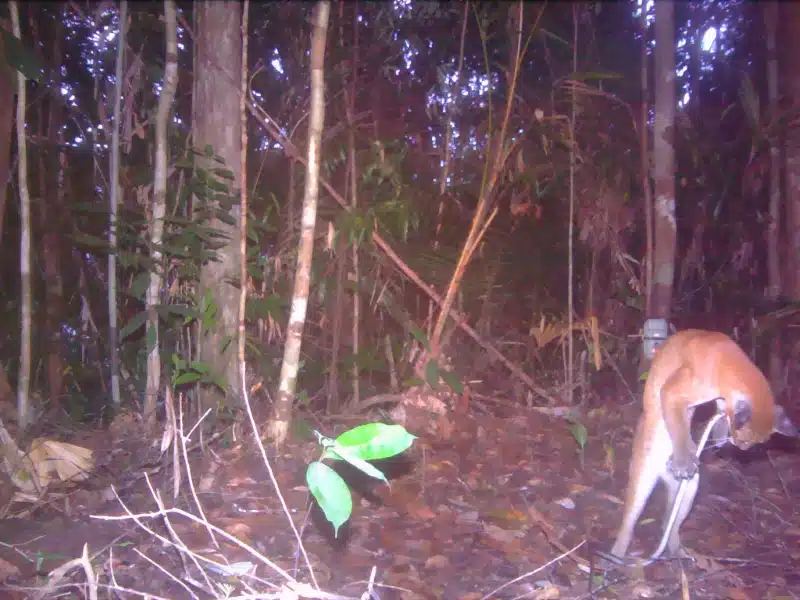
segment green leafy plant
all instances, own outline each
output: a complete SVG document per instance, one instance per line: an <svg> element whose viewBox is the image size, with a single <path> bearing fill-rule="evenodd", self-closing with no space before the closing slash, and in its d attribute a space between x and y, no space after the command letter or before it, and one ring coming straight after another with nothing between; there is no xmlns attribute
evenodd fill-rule
<svg viewBox="0 0 800 600"><path fill-rule="evenodd" d="M349 430L343 433L334 440L326 437L315 430L314 433L324 449L321 458L308 466L306 477L308 487L328 520L334 526L334 535L338 537L339 528L349 519L352 512L352 498L348 485L336 471L322 461L326 459L337 461L345 461L365 474L388 483L384 473L366 461L383 459L398 455L410 447L416 437L408 432L400 425L389 425L382 423L368 423Z"/></svg>
<svg viewBox="0 0 800 600"><path fill-rule="evenodd" d="M225 389L225 380L220 376L214 376L211 372L211 367L207 363L200 361L187 361L176 354L172 354L173 378L173 386L177 388L184 385L197 383L214 385L224 392Z"/></svg>
<svg viewBox="0 0 800 600"><path fill-rule="evenodd" d="M579 422L574 422L570 424L570 431L578 446L579 457L582 470L584 467L585 449L588 439L588 434L586 426Z"/></svg>

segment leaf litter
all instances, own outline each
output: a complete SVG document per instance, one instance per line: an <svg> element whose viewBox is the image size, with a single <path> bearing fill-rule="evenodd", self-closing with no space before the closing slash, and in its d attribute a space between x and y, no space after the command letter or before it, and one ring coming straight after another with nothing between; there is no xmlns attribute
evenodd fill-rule
<svg viewBox="0 0 800 600"><path fill-rule="evenodd" d="M291 441L273 461L298 529L305 523L304 541L322 586L340 593L358 597L371 568L376 566L376 582L394 587L376 588L382 598L479 599L501 586L494 598L588 598L589 575L583 570L590 546L605 549L610 544L620 517L635 411L609 409L589 412L583 456L567 421L523 409L509 416L477 415L461 410L430 419L418 430L405 426L421 439L404 456L404 466L396 476L390 463L385 469L392 487L376 482L354 484L354 512L337 539L316 508L307 520L308 490L304 483L305 457L315 455L310 441ZM791 502L800 490L800 458L788 452L765 449L745 456L730 451L708 452L703 459L703 481L694 510L682 529L682 538L697 560L692 566L663 561L635 571L593 577L597 598L681 598L688 589L690 599L789 597L800 588L799 517ZM142 450L139 438L81 440L80 445L106 458L106 477L93 476L84 484L83 497L94 495L94 500L41 506L32 518L0 520L0 562L5 583L30 583L65 561L80 556L84 542L92 554L113 547L115 577L128 587L172 598L188 597L185 591L139 557L138 550L177 574L181 567L173 554L128 522L89 521L88 513L120 514L119 506L104 491L113 482L121 496L133 511L154 510L142 473L149 470L156 487L171 489L164 469L154 469L153 449ZM264 467L245 443L204 455L193 453L195 475L204 483L200 496L209 521L253 546L288 571L296 564L296 543L268 483ZM249 565L247 554L225 540L215 549L204 528L187 521L178 526L186 544L209 556L224 557L230 565ZM662 506L649 506L637 529L632 552L648 553L659 540ZM592 542L519 582L507 583L552 561L586 540ZM188 507L187 498L179 498L176 505ZM77 490L67 497L80 500Z"/></svg>

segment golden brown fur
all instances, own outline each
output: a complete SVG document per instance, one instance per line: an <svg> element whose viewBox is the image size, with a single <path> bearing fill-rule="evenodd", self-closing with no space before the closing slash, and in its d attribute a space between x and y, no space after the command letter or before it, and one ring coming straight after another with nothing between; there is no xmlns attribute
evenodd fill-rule
<svg viewBox="0 0 800 600"><path fill-rule="evenodd" d="M720 421L715 433L722 434L740 448L746 449L769 438L774 431L787 435L798 435L796 430L774 398L767 379L739 346L725 334L701 330L685 330L672 336L656 352L646 381L643 399L643 412L635 432L623 518L611 553L621 558L627 552L635 525L659 478L665 485L668 493L667 512L668 517L681 480L688 480L675 525L670 535L667 548L671 555L680 555L682 551L678 532L693 503L699 479L695 445L690 432L691 417L696 406L715 400L719 410L724 410L727 418Z"/></svg>

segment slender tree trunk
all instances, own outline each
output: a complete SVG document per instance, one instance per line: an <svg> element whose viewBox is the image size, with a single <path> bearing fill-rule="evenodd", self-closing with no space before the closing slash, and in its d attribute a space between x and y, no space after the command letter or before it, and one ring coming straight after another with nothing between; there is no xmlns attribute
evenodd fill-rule
<svg viewBox="0 0 800 600"><path fill-rule="evenodd" d="M310 276L317 208L322 134L324 126L324 62L330 4L327 0L322 0L315 6L311 42L311 105L308 140L308 156L299 247L294 289L278 391L275 402L273 415L268 427L268 434L278 447L285 442L291 422L293 402L299 369L299 361L310 286Z"/></svg>
<svg viewBox="0 0 800 600"><path fill-rule="evenodd" d="M17 72L17 91L16 122L18 157L18 179L20 194L21 231L20 252L21 300L20 328L20 358L18 374L17 405L17 413L19 425L22 430L28 428L30 414L29 394L31 370L32 304L31 265L31 234L30 201L27 178L27 152L25 130L26 80L21 72ZM21 32L18 2L12 1L9 5L14 36L21 41Z"/></svg>
<svg viewBox="0 0 800 600"><path fill-rule="evenodd" d="M247 257L247 219L248 201L247 178L247 113L246 108L248 85L248 36L249 14L249 0L244 0L242 11L241 40L242 38L240 98L239 106L240 120L240 176L241 180L240 193L240 232L239 236L240 246L240 289L238 322L237 353L240 385L243 396L243 400L247 399L246 378L246 305L248 286ZM246 410L250 411L249 402Z"/></svg>
<svg viewBox="0 0 800 600"><path fill-rule="evenodd" d="M148 358L147 368L146 393L143 414L146 426L152 431L156 422L156 409L161 370L158 315L156 310L159 303L162 283L163 254L162 250L164 221L166 212L167 175L168 153L167 136L172 105L178 81L176 8L174 0L164 0L166 36L166 63L163 85L159 99L156 121L155 147L155 167L152 210L150 228L150 250L152 262L149 285L146 293Z"/></svg>
<svg viewBox="0 0 800 600"><path fill-rule="evenodd" d="M109 219L109 246L111 250L108 257L108 299L110 360L111 394L114 407L120 406L118 331L117 284L116 259L118 250L117 239L117 225L120 190L119 180L120 172L120 136L122 85L124 62L124 51L127 40L127 31L128 5L127 0L120 0L120 27L115 69L115 89L110 166L111 181Z"/></svg>
<svg viewBox="0 0 800 600"><path fill-rule="evenodd" d="M238 85L238 77L241 71L242 50L241 9L239 2L205 0L195 4L197 22L196 45L197 69L195 74L193 119L195 146L201 148L211 146L233 176L229 193L234 197L238 196L241 179L241 125L238 105L230 91ZM204 298L208 293L217 310L217 317L199 337L199 360L209 366L213 374L225 380L226 392L211 386L204 390L203 399L204 408L214 408L225 403L239 405L242 400L240 380L236 357L236 344L231 343L237 337L240 290L229 282L239 280L242 257L240 253L240 206L235 201L230 213L235 223L229 224L215 218L207 224L229 238L224 246L216 250L217 261L209 261L202 267L200 279L200 297ZM206 166L214 169L220 165L214 163Z"/></svg>
<svg viewBox="0 0 800 600"><path fill-rule="evenodd" d="M355 123L355 107L359 58L358 35L358 18L353 18L353 45L350 93L345 95L346 110L348 125L348 160L350 187L350 204L351 212L355 214L358 209L358 184L356 156ZM352 391L351 406L357 406L360 401L360 321L361 309L359 251L359 245L354 242L351 250L354 288L352 314L352 349L354 358L351 371ZM356 1L354 14L358 15L358 5Z"/></svg>
<svg viewBox="0 0 800 600"><path fill-rule="evenodd" d="M649 125L650 93L648 71L648 32L646 3L643 2L640 22L642 33L640 76L641 97L640 110L640 128L639 135L641 170L641 182L644 205L646 241L645 256L645 315L650 315L652 302L653 274L653 254L654 248L653 225L653 200L651 186L651 158L648 133Z"/></svg>
<svg viewBox="0 0 800 600"><path fill-rule="evenodd" d="M655 88L654 167L655 190L654 217L654 272L652 310L652 317L669 319L671 311L675 264L676 227L674 128L676 98L675 67L674 1L662 0L655 4L655 26L656 36L655 65L656 83Z"/></svg>

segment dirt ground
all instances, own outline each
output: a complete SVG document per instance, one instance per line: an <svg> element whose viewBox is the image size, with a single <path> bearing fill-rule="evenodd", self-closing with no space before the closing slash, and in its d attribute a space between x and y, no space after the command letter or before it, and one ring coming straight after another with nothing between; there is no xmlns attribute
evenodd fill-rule
<svg viewBox="0 0 800 600"><path fill-rule="evenodd" d="M430 417L439 427L434 435L407 427L420 437L406 456L379 465L391 479L391 487L345 474L355 487L353 515L337 539L316 509L308 517L304 467L319 454L315 440L292 441L277 454L268 449L282 492L303 539L318 586L324 591L359 598L374 567L377 590L379 598L479 599L491 593L491 598L636 598L753 599L800 598L800 519L793 500L800 496L800 442L776 439L745 454L735 449L709 450L703 456L698 502L682 530L682 540L697 562L660 562L642 569L610 572L606 577L586 574L572 557L588 558L590 549L608 549L620 518L632 431L640 408L634 399L624 406L616 398L585 417L588 439L582 455L567 422L492 399L472 399L446 416ZM178 552L130 520L104 521L90 515L120 515L124 512L109 490L113 483L131 511L146 513L157 510L143 474L149 472L165 503L198 514L185 484L178 501L172 502L171 469L159 467L158 448L143 449L140 438L95 431L80 442L95 448L104 465L87 485L41 507L25 518L0 520L1 598L34 598L34 591L20 587L43 585L50 570L80 555L85 543L101 585L114 577L117 586L166 598L189 598L193 596L166 573L185 582L203 577L195 565L182 563ZM251 442L225 438L191 454L192 472L207 521L246 543L301 581L312 581L264 467ZM205 527L175 514L170 519L175 532L191 550L222 562L253 561L261 581L253 587L266 592L283 581L274 571L217 534L218 548ZM640 522L631 552L648 555L659 541L662 510L660 493ZM72 570L61 582L60 597L83 597L73 584L86 582L83 570ZM166 535L161 519L145 519L141 522ZM240 594L245 592L231 577L216 576ZM322 432L332 437L345 428L336 426ZM191 587L197 598L210 597ZM570 556L559 556L580 545ZM102 589L100 597L115 597Z"/></svg>

